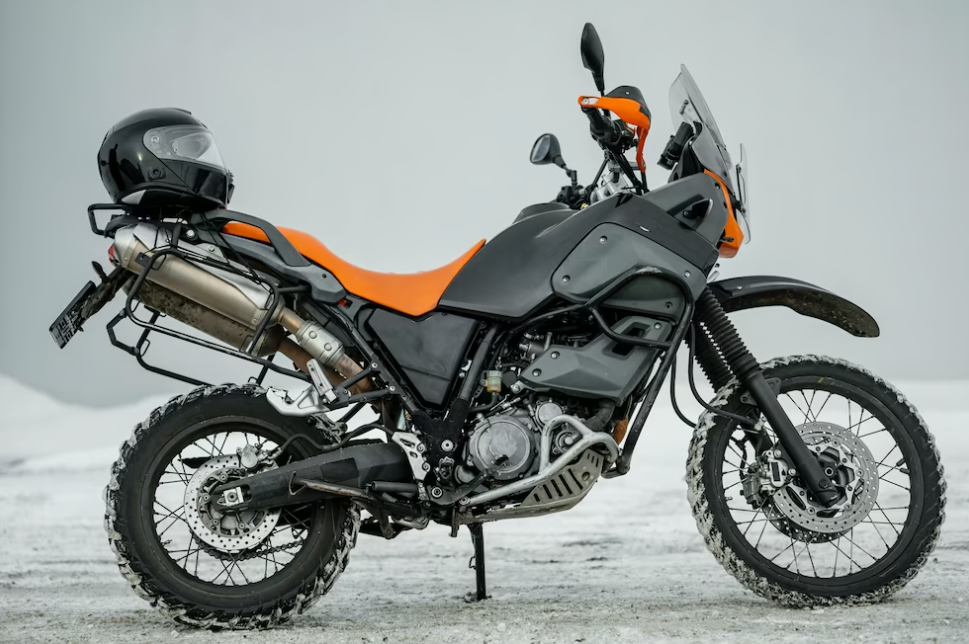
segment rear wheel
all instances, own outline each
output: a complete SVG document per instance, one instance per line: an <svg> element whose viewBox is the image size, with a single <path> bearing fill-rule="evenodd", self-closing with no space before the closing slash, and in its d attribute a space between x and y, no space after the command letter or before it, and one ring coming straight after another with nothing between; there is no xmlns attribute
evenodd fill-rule
<svg viewBox="0 0 969 644"><path fill-rule="evenodd" d="M200 388L153 411L147 420L137 426L112 469L112 478L105 492L106 510L105 526L122 574L137 593L180 623L210 628L255 629L278 624L305 610L330 589L347 564L350 549L355 545L360 520L357 508L343 499L273 510L237 512L211 492L213 487L262 469L271 468L316 454L313 443L333 444L337 439L306 419L280 416L265 400L265 391L257 386L228 386Z"/></svg>
<svg viewBox="0 0 969 644"><path fill-rule="evenodd" d="M943 470L933 438L916 409L895 388L861 368L828 358L805 356L775 360L763 366L766 377L780 379L779 401L841 494L834 508L825 508L815 500L797 474L773 449L777 439L763 417L757 428L744 430L735 423L708 412L701 417L691 445L687 466L688 492L696 523L709 549L726 569L747 588L768 599L794 607L877 602L894 594L917 574L936 545L944 518L945 488ZM720 391L711 406L757 418L757 409L742 402L740 385L734 380Z"/></svg>

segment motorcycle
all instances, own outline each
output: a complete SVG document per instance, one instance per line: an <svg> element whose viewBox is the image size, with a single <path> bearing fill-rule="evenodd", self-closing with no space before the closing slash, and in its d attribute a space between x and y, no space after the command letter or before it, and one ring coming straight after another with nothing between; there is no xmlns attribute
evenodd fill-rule
<svg viewBox="0 0 969 644"><path fill-rule="evenodd" d="M443 268L418 274L378 274L349 265L311 236L238 211L218 209L165 218L162 211L122 201L89 207L91 231L110 239L110 275L94 262L101 283L88 282L50 329L62 349L86 321L124 290L124 307L107 325L110 341L145 368L196 387L151 412L122 446L105 491L105 528L121 572L135 592L178 622L209 628L264 628L292 619L332 589L361 533L389 539L439 523L456 535L467 525L475 550L476 590L470 599L486 599L483 527L486 522L538 517L575 508L600 480L625 476L664 382L675 381L678 349L688 351L687 382L704 412L695 422L683 414L670 387L675 412L694 431L686 462L687 493L698 528L713 556L748 589L783 605L803 607L883 601L919 573L937 542L944 516L945 482L934 439L914 406L894 386L859 366L823 356L794 356L759 362L746 347L728 314L761 307L784 306L863 338L878 337L878 324L863 308L821 287L787 277L753 276L717 280L718 262L734 257L750 239L747 153L734 163L710 109L685 65L669 90L675 129L657 164L672 173L664 186L648 189L643 152L652 117L640 89L623 85L605 94L603 48L593 25L585 24L580 45L582 64L591 72L598 93L577 99L604 160L591 184L581 186L551 133L537 138L530 162L561 166L571 180L553 201L526 207L508 227ZM145 361L150 334L160 334L246 361L259 370L248 383L212 385ZM695 360L717 394L709 402L699 394L692 366ZM295 390L262 385L270 370L301 381ZM115 328L125 320L141 330L134 347L119 340ZM369 406L379 420L350 428L353 416ZM170 327L163 317L184 323L193 333ZM118 210L102 228L97 215ZM821 420L831 410L847 416Z"/></svg>

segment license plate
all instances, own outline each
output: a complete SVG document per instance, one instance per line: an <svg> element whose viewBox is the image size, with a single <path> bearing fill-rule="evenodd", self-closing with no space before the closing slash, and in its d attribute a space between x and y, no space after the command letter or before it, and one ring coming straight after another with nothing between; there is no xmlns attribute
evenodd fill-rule
<svg viewBox="0 0 969 644"><path fill-rule="evenodd" d="M59 348L63 348L82 327L82 309L86 301L97 289L94 283L89 281L78 293L50 327L49 332Z"/></svg>

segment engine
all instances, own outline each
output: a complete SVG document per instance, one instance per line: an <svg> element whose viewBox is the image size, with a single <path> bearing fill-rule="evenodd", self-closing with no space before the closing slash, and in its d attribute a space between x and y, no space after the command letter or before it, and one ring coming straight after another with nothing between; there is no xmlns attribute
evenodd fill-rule
<svg viewBox="0 0 969 644"><path fill-rule="evenodd" d="M484 479L503 483L535 474L539 467L542 429L557 416L570 415L582 420L592 431L612 431L615 406L607 401L558 395L554 397L523 389L519 380L522 371L543 354L551 350L551 346L581 347L600 334L598 329L587 327L579 320L567 320L543 329L544 333L527 334L505 348L496 365L496 370L484 373L484 384L494 381L495 388L487 387L497 400L497 391L511 392L485 416L480 416L469 432L469 437L454 469L454 477L460 484L466 484L484 475ZM559 424L552 430L550 445L551 459L565 452L581 438L579 431L567 424Z"/></svg>
<svg viewBox="0 0 969 644"><path fill-rule="evenodd" d="M513 479L527 472L537 452L537 428L527 413L517 411L484 419L475 426L468 445L470 464L479 472L489 472L494 479L503 481Z"/></svg>
<svg viewBox="0 0 969 644"><path fill-rule="evenodd" d="M462 483L468 483L485 472L491 480L506 481L523 478L536 472L539 464L538 456L541 443L541 430L551 420L568 412L559 404L549 399L541 399L531 405L519 407L481 419L473 426L465 451L464 460L455 470L456 479ZM561 425L552 435L552 455L566 451L579 438L578 431L567 425Z"/></svg>

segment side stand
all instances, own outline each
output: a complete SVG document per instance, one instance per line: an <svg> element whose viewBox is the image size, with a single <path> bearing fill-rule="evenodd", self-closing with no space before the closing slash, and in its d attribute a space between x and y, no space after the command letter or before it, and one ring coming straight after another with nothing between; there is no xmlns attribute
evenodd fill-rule
<svg viewBox="0 0 969 644"><path fill-rule="evenodd" d="M475 569L476 575L476 594L469 593L464 600L467 602L481 601L489 598L486 589L486 576L485 555L483 531L483 525L478 523L468 525L474 547L474 555L469 563L469 567Z"/></svg>

